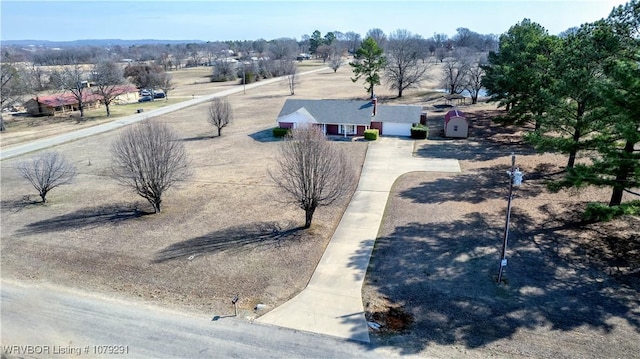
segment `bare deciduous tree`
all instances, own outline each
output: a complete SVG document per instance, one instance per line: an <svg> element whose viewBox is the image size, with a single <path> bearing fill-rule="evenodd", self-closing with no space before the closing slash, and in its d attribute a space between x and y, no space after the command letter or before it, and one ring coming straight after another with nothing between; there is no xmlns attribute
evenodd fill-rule
<svg viewBox="0 0 640 359"><path fill-rule="evenodd" d="M8 107L20 101L25 93L26 91L25 85L20 72L18 68L9 63L2 63L0 67L0 108Z"/></svg>
<svg viewBox="0 0 640 359"><path fill-rule="evenodd" d="M213 126L217 128L218 136L222 136L221 135L222 128L226 127L232 121L233 117L232 108L229 102L224 98L217 98L212 99L208 109L208 120Z"/></svg>
<svg viewBox="0 0 640 359"><path fill-rule="evenodd" d="M338 54L334 53L331 57L329 67L336 73L338 69L342 66L343 62L343 60L341 54Z"/></svg>
<svg viewBox="0 0 640 359"><path fill-rule="evenodd" d="M271 59L273 60L294 59L298 47L295 39L283 38L273 40L269 43L268 50Z"/></svg>
<svg viewBox="0 0 640 359"><path fill-rule="evenodd" d="M123 69L117 63L110 61L106 61L94 65L92 73L93 87L93 92L99 95L106 108L107 117L110 117L110 104L121 92L119 86L125 82Z"/></svg>
<svg viewBox="0 0 640 359"><path fill-rule="evenodd" d="M140 89L152 89L156 86L158 82L158 78L160 74L164 73L163 67L159 65L135 64L131 64L126 66L124 70L124 76L130 79L130 81L134 84Z"/></svg>
<svg viewBox="0 0 640 359"><path fill-rule="evenodd" d="M314 213L319 206L328 206L351 192L355 185L355 174L346 154L333 143L327 140L320 129L313 126L294 128L281 144L277 167L275 173L270 172L271 178L288 194L288 202L296 204L305 211L305 228L310 228Z"/></svg>
<svg viewBox="0 0 640 359"><path fill-rule="evenodd" d="M86 97L89 92L86 87L88 75L81 65L77 64L73 65L65 66L61 71L52 73L51 79L55 86L71 93L77 102L80 113L80 117L83 118L84 114L85 101Z"/></svg>
<svg viewBox="0 0 640 359"><path fill-rule="evenodd" d="M44 91L48 89L47 83L49 74L48 73L43 66L33 63L25 67L25 72L28 90L35 95L42 91Z"/></svg>
<svg viewBox="0 0 640 359"><path fill-rule="evenodd" d="M282 66L285 76L285 80L289 89L291 95L295 95L295 89L299 83L298 68L296 64L293 60L283 60Z"/></svg>
<svg viewBox="0 0 640 359"><path fill-rule="evenodd" d="M0 67L0 109L11 106L20 101L27 90L25 84L18 69L10 63L3 63ZM5 129L1 112L0 115L0 131L4 131Z"/></svg>
<svg viewBox="0 0 640 359"><path fill-rule="evenodd" d="M455 51L452 55L445 60L443 64L442 75L440 85L446 90L448 94L461 94L465 89L467 74L471 65L471 59L469 49L460 49Z"/></svg>
<svg viewBox="0 0 640 359"><path fill-rule="evenodd" d="M446 48L442 47L439 47L435 49L435 58L440 61L441 64L447 56L448 56L449 52Z"/></svg>
<svg viewBox="0 0 640 359"><path fill-rule="evenodd" d="M353 54L359 47L361 42L361 38L360 34L351 31L345 33L345 41L347 45L347 50L348 52Z"/></svg>
<svg viewBox="0 0 640 359"><path fill-rule="evenodd" d="M69 183L72 181L76 173L75 166L66 160L63 156L56 152L46 152L25 162L21 162L18 166L19 171L24 178L28 180L39 193L43 203L46 202L46 195L53 189L61 185Z"/></svg>
<svg viewBox="0 0 640 359"><path fill-rule="evenodd" d="M398 91L398 97L402 97L403 91L406 89L420 86L421 82L425 79L428 68L428 64L419 65L419 60L424 57L423 52L421 48L420 37L404 29L394 31L390 34L387 49L387 65L385 69L385 76L389 83L390 89Z"/></svg>
<svg viewBox="0 0 640 359"><path fill-rule="evenodd" d="M214 60L212 73L211 78L211 82L221 82L233 80L237 79L236 72L237 70L235 62L230 61L226 58Z"/></svg>
<svg viewBox="0 0 640 359"><path fill-rule="evenodd" d="M331 46L327 45L320 45L316 50L315 55L316 53L316 56L322 59L325 64L326 60L330 58L332 51L333 50Z"/></svg>
<svg viewBox="0 0 640 359"><path fill-rule="evenodd" d="M368 30L365 36L365 38L373 38L379 47L383 48L383 50L386 46L387 38L383 30L379 28L373 28L369 30Z"/></svg>
<svg viewBox="0 0 640 359"><path fill-rule="evenodd" d="M155 213L159 213L161 209L162 197L163 193L178 181L186 179L190 175L188 160L183 144L179 141L177 136L167 125L162 123L145 121L134 125L124 130L113 144L111 149L113 157L112 169L115 178L122 184L132 188L152 205Z"/></svg>
<svg viewBox="0 0 640 359"><path fill-rule="evenodd" d="M482 56L477 63L470 65L468 69L466 74L465 85L465 89L470 95L472 100L472 104L476 104L482 87L482 80L484 76L485 72L483 67L486 63L486 56Z"/></svg>
<svg viewBox="0 0 640 359"><path fill-rule="evenodd" d="M168 95L169 91L175 88L175 85L170 74L164 72L157 75L157 87L161 89L164 92L165 96L165 101L168 101Z"/></svg>

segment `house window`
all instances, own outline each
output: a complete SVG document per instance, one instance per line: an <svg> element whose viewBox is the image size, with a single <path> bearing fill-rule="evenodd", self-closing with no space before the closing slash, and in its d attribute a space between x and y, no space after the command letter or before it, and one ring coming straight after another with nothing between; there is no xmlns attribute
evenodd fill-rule
<svg viewBox="0 0 640 359"><path fill-rule="evenodd" d="M458 126L456 125L454 125L454 130L453 128L454 132L457 131L458 131Z"/></svg>
<svg viewBox="0 0 640 359"><path fill-rule="evenodd" d="M355 134L355 125L340 125L339 130L339 134L347 134L345 135Z"/></svg>

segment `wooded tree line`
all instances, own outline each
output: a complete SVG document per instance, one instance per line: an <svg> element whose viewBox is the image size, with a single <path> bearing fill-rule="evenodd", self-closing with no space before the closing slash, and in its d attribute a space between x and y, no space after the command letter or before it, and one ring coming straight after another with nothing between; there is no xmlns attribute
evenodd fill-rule
<svg viewBox="0 0 640 359"><path fill-rule="evenodd" d="M449 94L460 94L466 91L472 99L472 103L476 103L482 87L481 81L484 74L483 64L485 64L487 55L482 46L485 42L475 42L467 39L473 38L472 33L479 40L482 36L465 28L459 28L458 32L453 41L443 41L444 35L434 37L440 39L437 43L439 47L435 47L435 40L427 41L420 36L403 29L399 29L390 33L388 37L379 29L370 30L367 37L361 44L354 54L354 60L350 64L354 72L354 82L364 77L365 88L370 95L374 95L374 86L380 85L383 78L390 89L397 91L398 97L402 97L404 90L419 87L428 77L429 68L439 65L439 86ZM455 44L467 45L471 47L455 47Z"/></svg>
<svg viewBox="0 0 640 359"><path fill-rule="evenodd" d="M141 88L152 87L154 81L169 91L171 81L162 73L171 70L177 70L186 66L213 65L212 81L226 81L240 77L246 82L262 78L285 75L295 77L291 64L301 53L310 53L328 62L334 72L343 64L342 56L350 53L354 55L362 43L362 37L354 32L329 32L323 36L317 29L311 36L303 35L300 41L290 38L268 40L260 39L252 41L218 41L202 43L170 44L149 44L126 46L116 45L108 47L89 46L55 49L34 47L28 50L18 46L3 46L1 107L6 108L20 101L27 95L34 95L47 90L66 90L79 97L81 91L78 84L90 80L92 71L85 71L79 64L121 63L124 59L137 65L125 71L132 82ZM455 36L451 38L444 34L435 34L429 40L400 29L388 36L380 29L375 28L367 32L366 37L374 39L388 56L386 79L400 97L406 88L418 87L426 70L416 66L420 61L424 62L428 56L435 56L441 61L460 53L452 50L461 47L483 51L490 49L497 43L496 35L482 35L465 28L459 28ZM242 67L242 75L237 65L223 60L233 56L247 65ZM67 66L71 69L52 73L47 66ZM101 94L108 101L110 84L101 88ZM442 86L455 91L464 91L461 86ZM116 79L108 73L106 79ZM100 75L101 81L105 81L105 76ZM455 64L468 63L464 61Z"/></svg>
<svg viewBox="0 0 640 359"><path fill-rule="evenodd" d="M632 193L640 187L640 78L640 2L633 0L617 8L605 19L571 29L557 36L551 35L540 25L527 19L515 25L500 37L499 50L489 54L488 64L482 67L486 72L482 82L491 98L507 110L507 121L527 127L526 139L541 151L556 151L567 155L566 176L553 184L553 188L578 187L589 185L612 187L609 206L620 206L625 191ZM579 161L580 156L588 160Z"/></svg>

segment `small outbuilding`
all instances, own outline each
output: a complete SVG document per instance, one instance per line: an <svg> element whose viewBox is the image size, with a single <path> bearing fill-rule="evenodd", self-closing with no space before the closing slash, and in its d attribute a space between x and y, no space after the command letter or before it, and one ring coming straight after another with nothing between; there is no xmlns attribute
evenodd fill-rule
<svg viewBox="0 0 640 359"><path fill-rule="evenodd" d="M455 109L450 111L445 115L444 126L444 133L445 137L465 138L468 137L469 124L465 116L461 111Z"/></svg>

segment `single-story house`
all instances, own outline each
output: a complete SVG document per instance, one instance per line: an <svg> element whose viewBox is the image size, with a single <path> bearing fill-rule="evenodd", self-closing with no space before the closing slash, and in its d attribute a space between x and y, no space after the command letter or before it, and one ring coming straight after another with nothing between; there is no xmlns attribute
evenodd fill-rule
<svg viewBox="0 0 640 359"><path fill-rule="evenodd" d="M341 100L333 99L315 100L287 99L277 118L279 128L294 128L303 124L314 124L322 127L324 133L328 135L341 135L345 136L356 135L363 135L366 129L378 129L381 135L394 136L410 136L412 125L420 122L422 110L420 106L398 105L379 105L376 98L372 100Z"/></svg>
<svg viewBox="0 0 640 359"><path fill-rule="evenodd" d="M119 104L137 103L139 98L139 92L135 86L129 85L122 85L124 86L119 86L114 89L114 94L116 94L115 98L114 98L112 103Z"/></svg>
<svg viewBox="0 0 640 359"><path fill-rule="evenodd" d="M445 137L453 137L464 138L468 137L469 124L465 116L461 111L455 109L448 112L445 116L444 127L444 131Z"/></svg>
<svg viewBox="0 0 640 359"><path fill-rule="evenodd" d="M75 96L72 93L66 92L50 95L38 96L29 100L24 105L28 113L34 116L51 116L60 113L75 111L79 110L79 105ZM115 96L113 100L114 104L133 103L137 102L138 96L138 91L134 86L126 85L115 87L114 92ZM96 108L100 107L102 97L88 89L83 90L83 104L85 109Z"/></svg>

